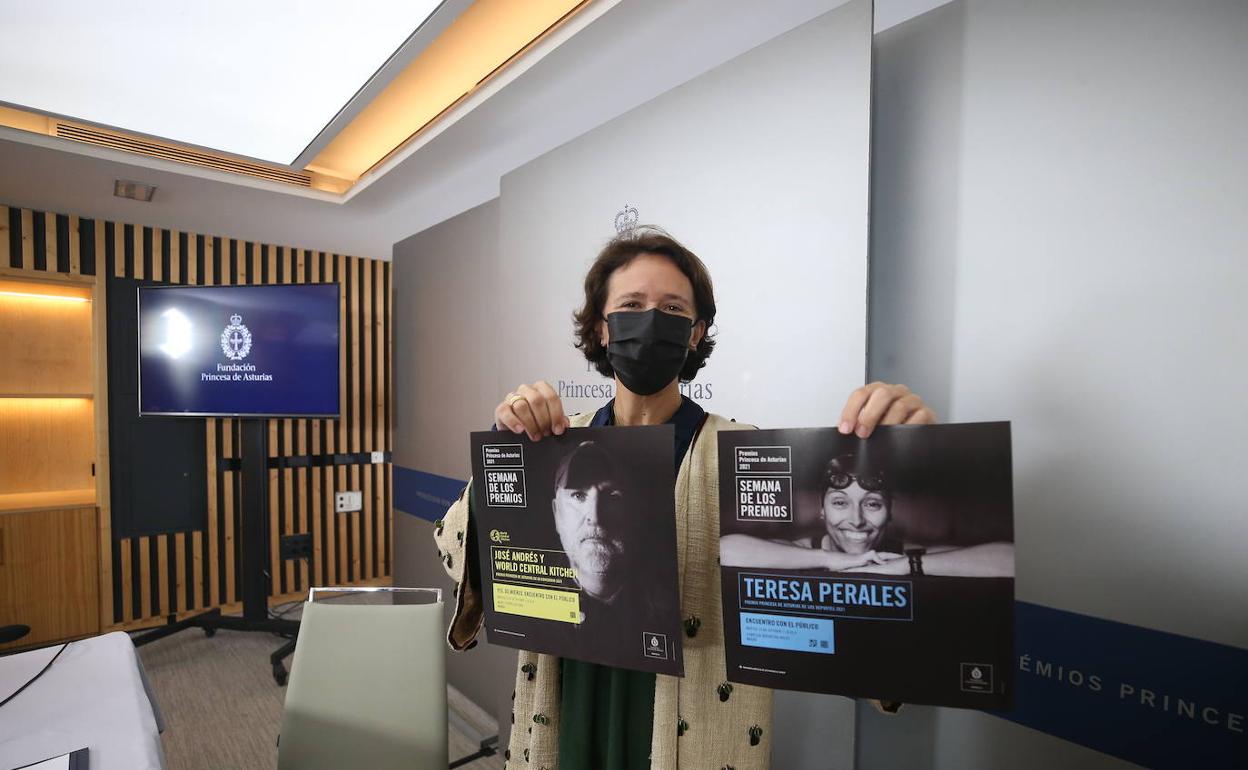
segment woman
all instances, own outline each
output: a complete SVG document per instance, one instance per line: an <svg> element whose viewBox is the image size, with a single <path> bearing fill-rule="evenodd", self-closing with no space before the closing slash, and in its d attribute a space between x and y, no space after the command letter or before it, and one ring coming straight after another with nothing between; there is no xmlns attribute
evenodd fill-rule
<svg viewBox="0 0 1248 770"><path fill-rule="evenodd" d="M705 411L680 393L679 382L692 380L715 347L710 334L716 311L710 276L699 258L661 230L640 228L610 242L597 257L584 280L585 302L574 316L578 347L599 372L616 380L616 397L594 413L568 417L554 389L544 381L518 386L495 409L496 429L525 433L533 440L563 433L568 427L675 424L677 472L675 491L677 536L686 677L678 678L617 669L525 652L519 656L508 759L519 766L555 770L676 770L731 767L741 770L766 768L770 762L771 690L726 683L716 542L719 538L717 431L749 428ZM451 576L459 583L457 607L447 638L454 650L471 646L483 620L479 585L475 581L470 495L466 489L437 530L439 547ZM867 437L878 424L933 423L932 411L904 386L874 383L855 390L845 403L839 429Z"/></svg>
<svg viewBox="0 0 1248 770"><path fill-rule="evenodd" d="M852 452L832 458L823 475L820 517L822 529L812 536L791 540L769 540L745 534L726 535L721 541L721 560L724 566L798 569L815 568L898 575L919 572L930 575L970 577L1011 577L1014 573L1014 544L1001 542L962 547L939 545L919 547L912 543L904 544L889 532L893 499L887 475L879 469L867 466Z"/></svg>

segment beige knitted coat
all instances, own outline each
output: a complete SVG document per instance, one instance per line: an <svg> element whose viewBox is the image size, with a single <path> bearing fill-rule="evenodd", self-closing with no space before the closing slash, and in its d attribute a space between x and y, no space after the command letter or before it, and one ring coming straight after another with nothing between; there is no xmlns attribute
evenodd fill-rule
<svg viewBox="0 0 1248 770"><path fill-rule="evenodd" d="M675 487L677 552L682 614L687 626L696 625L696 634L684 638L685 677L657 675L651 759L651 770L766 770L771 752L772 690L739 684L727 686L718 559L719 546L718 431L750 428L710 414L681 464ZM560 666L558 657L521 651L518 659L508 768L557 770L560 711ZM466 584L466 534L469 528L467 488L434 531L445 568L458 585L456 610L447 636L451 648L461 651L472 645L484 622L480 586ZM571 417L572 427L588 427L593 413Z"/></svg>

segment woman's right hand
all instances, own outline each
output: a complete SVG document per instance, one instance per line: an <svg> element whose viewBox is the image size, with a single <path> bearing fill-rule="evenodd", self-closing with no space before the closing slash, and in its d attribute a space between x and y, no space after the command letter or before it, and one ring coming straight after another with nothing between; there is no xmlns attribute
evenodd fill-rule
<svg viewBox="0 0 1248 770"><path fill-rule="evenodd" d="M535 441L545 436L562 434L570 425L563 409L561 400L553 388L546 381L537 381L531 385L521 384L512 392L507 394L495 409L495 424L498 430L509 430L517 434L526 433L530 439Z"/></svg>

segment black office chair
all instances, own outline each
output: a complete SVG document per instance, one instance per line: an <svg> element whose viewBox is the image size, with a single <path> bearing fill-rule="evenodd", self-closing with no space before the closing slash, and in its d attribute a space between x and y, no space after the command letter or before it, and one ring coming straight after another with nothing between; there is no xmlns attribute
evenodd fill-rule
<svg viewBox="0 0 1248 770"><path fill-rule="evenodd" d="M31 629L29 626L21 624L0 626L0 644L9 643L20 639L30 633Z"/></svg>

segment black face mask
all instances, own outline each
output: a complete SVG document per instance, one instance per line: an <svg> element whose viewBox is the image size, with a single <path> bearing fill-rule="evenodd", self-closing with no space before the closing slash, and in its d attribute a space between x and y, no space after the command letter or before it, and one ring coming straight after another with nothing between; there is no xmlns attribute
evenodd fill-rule
<svg viewBox="0 0 1248 770"><path fill-rule="evenodd" d="M609 339L607 350L608 359L624 387L639 395L651 395L660 391L679 375L688 354L693 322L689 318L653 309L645 312L615 312L607 316Z"/></svg>

